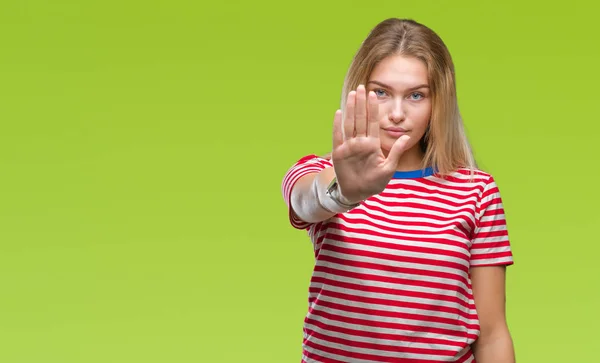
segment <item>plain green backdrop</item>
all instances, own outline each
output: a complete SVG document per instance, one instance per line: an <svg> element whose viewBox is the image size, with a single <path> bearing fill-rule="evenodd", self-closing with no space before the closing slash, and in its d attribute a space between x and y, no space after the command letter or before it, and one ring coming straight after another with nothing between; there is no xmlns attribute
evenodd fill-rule
<svg viewBox="0 0 600 363"><path fill-rule="evenodd" d="M1 0L0 15L0 363L60 363L299 362L308 284L313 261L310 243L304 232L290 228L280 188L282 177L291 164L306 154L329 151L333 115L338 106L343 77L355 52L372 27L387 17L410 17L433 28L446 41L456 64L460 107L480 165L495 176L504 199L516 263L508 274L508 316L519 363L598 363L599 295L599 192L598 87L600 83L597 6L578 0L552 4L545 1L359 1L232 1L210 2L183 0L143 1Z"/></svg>

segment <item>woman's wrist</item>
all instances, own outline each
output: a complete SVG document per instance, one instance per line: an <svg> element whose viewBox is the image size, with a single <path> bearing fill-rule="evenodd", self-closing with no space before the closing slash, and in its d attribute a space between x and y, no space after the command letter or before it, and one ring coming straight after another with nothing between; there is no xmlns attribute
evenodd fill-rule
<svg viewBox="0 0 600 363"><path fill-rule="evenodd" d="M321 208L333 214L344 213L358 206L361 202L354 202L342 195L336 180L335 174L327 173L318 173L313 180L313 188L316 199Z"/></svg>
<svg viewBox="0 0 600 363"><path fill-rule="evenodd" d="M339 193L336 195L330 195L330 192L332 181L335 181L335 176L327 175L330 173L318 173L313 180L313 189L317 202L321 208L333 214L336 214L348 212L354 206L346 205L345 199L340 199Z"/></svg>

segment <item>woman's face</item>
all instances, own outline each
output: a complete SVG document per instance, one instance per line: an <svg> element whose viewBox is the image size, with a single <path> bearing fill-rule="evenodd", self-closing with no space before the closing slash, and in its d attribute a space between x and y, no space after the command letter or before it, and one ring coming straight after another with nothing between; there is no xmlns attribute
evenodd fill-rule
<svg viewBox="0 0 600 363"><path fill-rule="evenodd" d="M377 97L379 104L379 116L381 149L387 154L396 140L403 134L410 136L410 140L407 150L411 153L420 153L419 141L424 135L430 121L432 105L426 65L420 60L416 58L397 55L386 58L377 65L371 74L366 86L367 92L373 91Z"/></svg>

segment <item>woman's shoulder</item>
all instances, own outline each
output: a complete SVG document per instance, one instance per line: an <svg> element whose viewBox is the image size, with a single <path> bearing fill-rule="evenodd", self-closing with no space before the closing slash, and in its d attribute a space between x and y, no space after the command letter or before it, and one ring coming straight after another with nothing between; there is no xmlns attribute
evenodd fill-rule
<svg viewBox="0 0 600 363"><path fill-rule="evenodd" d="M293 163L292 167L295 167L303 165L318 164L324 167L332 166L331 158L330 155L325 155L321 156L314 154L308 154L301 157L294 162Z"/></svg>
<svg viewBox="0 0 600 363"><path fill-rule="evenodd" d="M458 183L463 183L483 185L493 183L494 179L493 175L489 172L477 167L473 168L461 167L455 170L447 175L441 177L451 182Z"/></svg>
<svg viewBox="0 0 600 363"><path fill-rule="evenodd" d="M489 178L493 176L490 172L478 167L470 168L465 167L461 167L456 170L455 173L459 173L461 175L466 175L470 176L471 175L480 179L483 178Z"/></svg>

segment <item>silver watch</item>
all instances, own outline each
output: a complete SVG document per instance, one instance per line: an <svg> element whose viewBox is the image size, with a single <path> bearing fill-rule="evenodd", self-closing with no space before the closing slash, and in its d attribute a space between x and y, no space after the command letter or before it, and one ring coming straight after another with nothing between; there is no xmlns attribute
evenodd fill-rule
<svg viewBox="0 0 600 363"><path fill-rule="evenodd" d="M334 178L329 185L327 189L326 194L328 196L338 204L339 206L348 210L350 210L359 206L361 202L354 204L347 204L341 201L339 197L339 190L337 180L338 179L334 177Z"/></svg>

